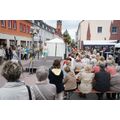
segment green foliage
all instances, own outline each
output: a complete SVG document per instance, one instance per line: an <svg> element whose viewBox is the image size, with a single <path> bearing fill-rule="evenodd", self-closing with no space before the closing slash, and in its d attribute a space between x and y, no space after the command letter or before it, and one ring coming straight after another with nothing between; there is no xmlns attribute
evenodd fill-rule
<svg viewBox="0 0 120 120"><path fill-rule="evenodd" d="M68 32L67 29L63 34L63 38L65 43L67 44L71 44L71 37Z"/></svg>

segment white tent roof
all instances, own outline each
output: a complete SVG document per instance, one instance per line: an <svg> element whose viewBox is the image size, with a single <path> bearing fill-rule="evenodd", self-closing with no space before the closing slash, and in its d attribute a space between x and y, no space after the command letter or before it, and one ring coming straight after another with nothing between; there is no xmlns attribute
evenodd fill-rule
<svg viewBox="0 0 120 120"><path fill-rule="evenodd" d="M63 39L55 38L53 39L45 42L48 43L64 43L64 40Z"/></svg>
<svg viewBox="0 0 120 120"><path fill-rule="evenodd" d="M117 48L120 48L120 43L118 43L114 46Z"/></svg>
<svg viewBox="0 0 120 120"><path fill-rule="evenodd" d="M82 44L87 45L115 45L116 43L115 42L117 41L113 40L115 41L111 40L89 40L91 41L86 40L82 42L84 43Z"/></svg>

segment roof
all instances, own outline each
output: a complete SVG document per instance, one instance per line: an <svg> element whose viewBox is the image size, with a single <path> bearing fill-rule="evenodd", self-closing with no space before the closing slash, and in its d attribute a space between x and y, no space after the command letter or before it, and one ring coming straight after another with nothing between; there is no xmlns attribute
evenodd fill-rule
<svg viewBox="0 0 120 120"><path fill-rule="evenodd" d="M117 48L120 48L120 43L118 43L114 46Z"/></svg>
<svg viewBox="0 0 120 120"><path fill-rule="evenodd" d="M64 43L63 39L55 38L53 39L45 42L48 43Z"/></svg>
<svg viewBox="0 0 120 120"><path fill-rule="evenodd" d="M117 40L84 40L83 43L83 45L115 45Z"/></svg>

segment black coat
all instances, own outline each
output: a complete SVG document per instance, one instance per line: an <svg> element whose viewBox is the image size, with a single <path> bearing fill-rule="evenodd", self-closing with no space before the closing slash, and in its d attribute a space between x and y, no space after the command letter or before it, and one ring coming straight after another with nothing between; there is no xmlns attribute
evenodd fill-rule
<svg viewBox="0 0 120 120"><path fill-rule="evenodd" d="M50 83L56 85L57 91L57 93L59 93L63 91L64 90L63 77L63 71L61 69L61 73L59 75L55 75L52 71L52 69L50 69L49 72L49 76L48 77L50 81Z"/></svg>
<svg viewBox="0 0 120 120"><path fill-rule="evenodd" d="M110 80L111 78L110 73L109 73L105 71L102 71L95 73L95 77L94 80L95 78L94 89L98 91L103 92L109 91L110 87Z"/></svg>

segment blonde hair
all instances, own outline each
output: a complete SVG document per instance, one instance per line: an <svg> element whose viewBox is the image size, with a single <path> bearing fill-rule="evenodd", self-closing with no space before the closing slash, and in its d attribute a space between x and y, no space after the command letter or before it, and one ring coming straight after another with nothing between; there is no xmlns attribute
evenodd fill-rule
<svg viewBox="0 0 120 120"><path fill-rule="evenodd" d="M84 65L84 70L88 72L91 72L92 71L92 67L90 65L86 65L85 67Z"/></svg>

